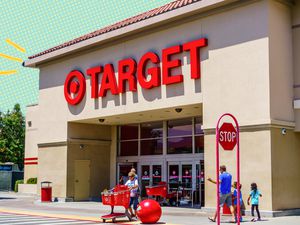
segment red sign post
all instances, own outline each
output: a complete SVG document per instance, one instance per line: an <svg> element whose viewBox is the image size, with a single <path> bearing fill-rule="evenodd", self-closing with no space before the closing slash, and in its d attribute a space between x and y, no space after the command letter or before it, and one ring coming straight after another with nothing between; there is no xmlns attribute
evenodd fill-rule
<svg viewBox="0 0 300 225"><path fill-rule="evenodd" d="M232 151L237 144L236 158L237 156L237 163L236 167L237 171L237 221L238 225L240 225L240 161L239 150L240 152L239 145L239 127L238 123L236 119L232 114L226 113L219 118L219 119L216 126L216 166L217 188L217 224L220 225L220 201L219 184L220 186L219 177L219 143L225 151ZM227 116L231 118L234 122L235 126L231 123L225 122L222 124L220 128L219 127L220 122L222 118Z"/></svg>

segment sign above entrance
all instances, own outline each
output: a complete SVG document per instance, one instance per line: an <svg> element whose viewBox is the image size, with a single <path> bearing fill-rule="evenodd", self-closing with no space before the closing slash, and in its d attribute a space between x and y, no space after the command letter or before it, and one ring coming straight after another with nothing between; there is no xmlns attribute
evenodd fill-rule
<svg viewBox="0 0 300 225"><path fill-rule="evenodd" d="M235 146L237 142L237 132L233 125L230 123L223 123L220 128L219 131L219 142L221 146L222 146L224 150L227 150L232 151Z"/></svg>
<svg viewBox="0 0 300 225"><path fill-rule="evenodd" d="M161 53L161 58L155 53L150 51L146 53L137 61L132 58L128 58L118 61L118 66L116 69L113 64L100 65L86 70L86 75L90 77L91 89L91 98L105 97L109 90L114 96L126 92L126 85L128 83L129 91L136 92L137 90L137 83L144 89L149 89L160 86L161 84L168 85L183 82L183 74L179 73L175 75L173 70L182 66L182 60L178 58L178 55L184 51L189 52L190 60L190 75L191 79L199 79L201 71L200 66L200 48L207 46L207 38L202 38L197 40L191 41L183 44L170 47L163 49ZM84 97L86 90L86 78L83 72L78 70L73 70L67 75L64 86L64 93L66 101L72 105L78 105ZM117 68L118 73L118 77L116 78L115 73ZM99 79L101 76L101 83Z"/></svg>

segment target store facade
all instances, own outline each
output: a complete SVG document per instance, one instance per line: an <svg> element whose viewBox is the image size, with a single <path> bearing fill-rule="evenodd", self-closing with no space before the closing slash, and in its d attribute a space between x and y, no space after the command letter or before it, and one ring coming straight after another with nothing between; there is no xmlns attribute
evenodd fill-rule
<svg viewBox="0 0 300 225"><path fill-rule="evenodd" d="M157 184L161 181L167 181L169 192L180 190L180 205L210 209L215 207L215 186L205 181L207 177L215 177L215 128L218 118L225 112L233 113L240 123L241 180L245 199L252 182L256 182L263 195L260 208L267 213L300 208L300 109L299 103L300 67L296 63L300 53L300 16L300 4L291 1L269 0L242 1L232 0L178 0L96 31L32 56L24 64L28 67L40 68L38 105L28 106L26 120L25 178L38 177L38 182L49 181L53 183L53 196L63 200L80 200L98 198L101 191L127 179L127 174L132 167L137 169L142 197L146 197L145 186ZM220 161L236 179L235 155L235 149L220 152Z"/></svg>

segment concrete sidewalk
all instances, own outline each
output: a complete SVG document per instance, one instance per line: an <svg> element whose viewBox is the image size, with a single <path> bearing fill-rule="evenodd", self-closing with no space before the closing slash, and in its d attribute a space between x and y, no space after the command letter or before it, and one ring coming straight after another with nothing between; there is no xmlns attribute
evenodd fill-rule
<svg viewBox="0 0 300 225"><path fill-rule="evenodd" d="M69 219L96 221L100 222L100 216L110 213L110 206L105 206L98 202L64 202L42 203L34 196L27 196L14 193L0 192L0 212L14 213L19 214L31 215ZM208 217L207 213L203 212L198 209L169 207L162 207L163 215L160 221L166 224L178 224L195 225L197 224L210 225L214 223L208 221L207 217ZM300 216L295 216L291 217L265 218L257 224L270 224L275 225L279 224L300 225ZM227 216L223 216L221 221L228 224L231 218ZM243 224L252 224L250 217L245 217ZM120 207L116 207L115 212L123 212L124 208ZM139 224L139 222L126 222L126 224Z"/></svg>
<svg viewBox="0 0 300 225"><path fill-rule="evenodd" d="M108 214L110 211L110 207L102 204L101 202L84 201L80 202L59 202L43 203L36 197L28 195L22 195L12 192L0 192L0 199L2 198L0 205L1 209L1 202L5 202L5 208L9 209L24 209L32 211L43 212L51 212L59 214L63 212L77 213L81 215L99 217L99 215ZM197 209L192 208L162 207L164 215L177 216L207 216L207 214ZM114 207L116 212L120 212L124 211L124 207L118 207Z"/></svg>

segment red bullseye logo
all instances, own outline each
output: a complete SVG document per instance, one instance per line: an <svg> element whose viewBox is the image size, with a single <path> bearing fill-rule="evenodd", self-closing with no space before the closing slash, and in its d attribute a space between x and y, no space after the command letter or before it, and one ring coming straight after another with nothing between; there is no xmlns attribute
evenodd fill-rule
<svg viewBox="0 0 300 225"><path fill-rule="evenodd" d="M79 71L78 70L74 70L69 73L65 81L64 88L64 92L65 98L69 104L74 105L76 105L80 103L84 96L86 91L86 84L84 75Z"/></svg>

